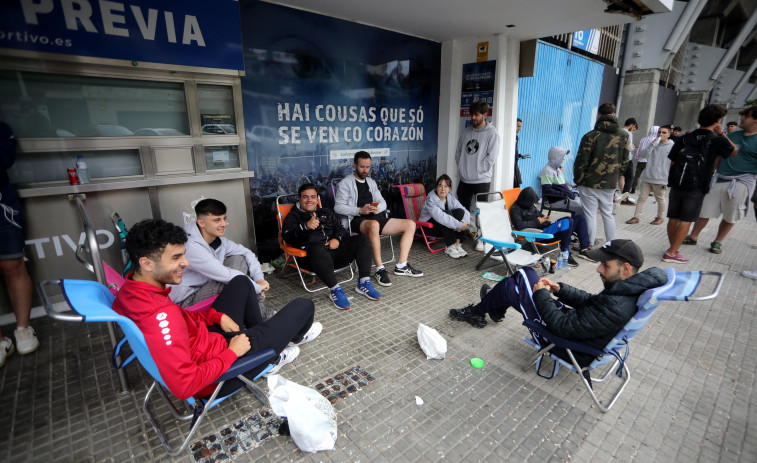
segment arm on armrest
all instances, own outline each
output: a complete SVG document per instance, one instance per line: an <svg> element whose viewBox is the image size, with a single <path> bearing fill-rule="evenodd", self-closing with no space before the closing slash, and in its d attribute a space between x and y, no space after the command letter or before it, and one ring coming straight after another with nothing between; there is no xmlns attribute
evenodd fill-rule
<svg viewBox="0 0 757 463"><path fill-rule="evenodd" d="M540 323L530 320L525 320L522 324L542 336L551 343L555 344L555 346L588 354L597 357L603 355L604 351L588 344L578 341L569 340L558 336L552 333L544 326Z"/></svg>

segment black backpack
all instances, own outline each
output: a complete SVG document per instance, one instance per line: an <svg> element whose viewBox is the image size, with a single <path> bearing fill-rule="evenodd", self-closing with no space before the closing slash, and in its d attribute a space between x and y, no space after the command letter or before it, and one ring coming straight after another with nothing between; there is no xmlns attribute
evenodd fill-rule
<svg viewBox="0 0 757 463"><path fill-rule="evenodd" d="M708 174L707 161L709 150L714 134L698 135L687 134L679 139L683 145L679 152L676 160L670 171L669 180L669 186L685 190L694 190L707 189L711 178Z"/></svg>

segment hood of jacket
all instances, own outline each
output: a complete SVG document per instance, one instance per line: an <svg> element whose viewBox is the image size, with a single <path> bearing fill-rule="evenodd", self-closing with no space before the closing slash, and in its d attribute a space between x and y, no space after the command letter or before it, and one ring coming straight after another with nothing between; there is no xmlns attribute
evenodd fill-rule
<svg viewBox="0 0 757 463"><path fill-rule="evenodd" d="M209 244L205 240L196 222L194 220L184 225L184 230L187 234L188 242L190 241L198 243L208 248L210 248Z"/></svg>
<svg viewBox="0 0 757 463"><path fill-rule="evenodd" d="M654 141L658 134L659 130L659 126L652 126L648 131L647 135L639 141L639 144L637 150L637 157L642 159L642 154L644 150L648 148L650 144Z"/></svg>
<svg viewBox="0 0 757 463"><path fill-rule="evenodd" d="M609 295L634 296L638 296L647 290L664 285L668 279L663 269L655 267L651 267L615 284L610 288L605 290L603 293Z"/></svg>
<svg viewBox="0 0 757 463"><path fill-rule="evenodd" d="M519 206L523 209L528 209L535 205L538 201L539 197L535 190L531 187L528 187L522 190L515 202Z"/></svg>
<svg viewBox="0 0 757 463"><path fill-rule="evenodd" d="M600 117L597 121L595 125L594 129L603 132L614 133L618 131L619 127L618 119L614 116L609 115L605 115Z"/></svg>

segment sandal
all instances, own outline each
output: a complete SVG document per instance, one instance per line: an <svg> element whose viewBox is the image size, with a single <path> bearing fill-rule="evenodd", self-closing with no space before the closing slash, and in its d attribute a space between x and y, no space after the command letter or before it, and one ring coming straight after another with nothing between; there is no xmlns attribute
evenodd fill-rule
<svg viewBox="0 0 757 463"><path fill-rule="evenodd" d="M687 235L683 241L682 244L687 245L697 245L697 240L693 239L690 235Z"/></svg>
<svg viewBox="0 0 757 463"><path fill-rule="evenodd" d="M637 224L641 221L638 218L634 217L625 222L628 224Z"/></svg>
<svg viewBox="0 0 757 463"><path fill-rule="evenodd" d="M656 217L652 222L649 223L652 225L658 225L663 223L664 221L664 219L660 217Z"/></svg>

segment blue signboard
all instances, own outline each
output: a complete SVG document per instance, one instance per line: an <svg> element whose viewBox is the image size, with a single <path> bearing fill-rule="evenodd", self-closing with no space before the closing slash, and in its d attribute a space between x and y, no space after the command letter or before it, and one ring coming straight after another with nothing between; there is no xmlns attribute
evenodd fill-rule
<svg viewBox="0 0 757 463"><path fill-rule="evenodd" d="M84 56L239 70L243 69L243 61L238 0L184 0L180 2L165 0L138 0L118 1L94 0L3 0L0 4L0 47L7 48Z"/></svg>
<svg viewBox="0 0 757 463"><path fill-rule="evenodd" d="M573 37L572 48L579 49L596 54L598 50L600 34L599 30L595 29L588 29L590 30L585 30L574 32Z"/></svg>

